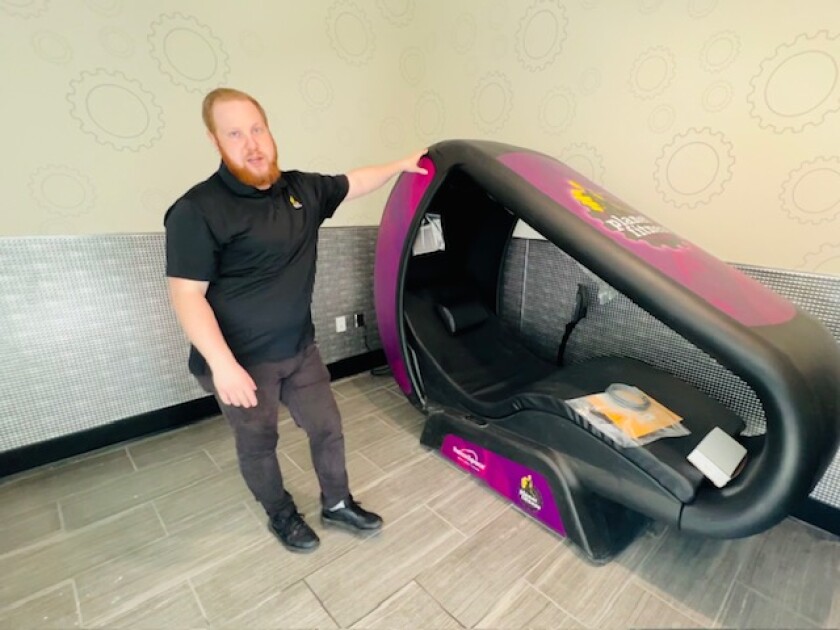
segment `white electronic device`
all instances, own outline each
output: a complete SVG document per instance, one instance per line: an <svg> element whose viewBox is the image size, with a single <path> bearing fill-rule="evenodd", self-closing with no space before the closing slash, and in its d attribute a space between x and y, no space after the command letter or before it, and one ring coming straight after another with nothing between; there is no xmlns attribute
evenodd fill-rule
<svg viewBox="0 0 840 630"><path fill-rule="evenodd" d="M741 444L718 427L714 427L686 458L718 487L725 487L740 470L740 466L744 462L747 451Z"/></svg>
<svg viewBox="0 0 840 630"><path fill-rule="evenodd" d="M423 219L420 229L414 242L412 252L414 256L445 250L445 243L442 229L441 218L439 214L426 214Z"/></svg>

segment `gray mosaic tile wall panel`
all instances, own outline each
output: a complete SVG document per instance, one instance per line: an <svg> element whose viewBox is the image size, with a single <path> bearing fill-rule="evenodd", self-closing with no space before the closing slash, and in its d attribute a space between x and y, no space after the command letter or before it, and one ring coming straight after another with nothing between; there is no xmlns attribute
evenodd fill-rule
<svg viewBox="0 0 840 630"><path fill-rule="evenodd" d="M376 237L379 230L375 227L347 227L343 228L325 228L320 231L318 264L313 302L313 321L316 331L316 336L323 359L328 363L363 354L381 347L373 298L373 276ZM345 333L337 333L335 318L345 315L347 328ZM352 316L357 313L364 314L365 327L355 329Z"/></svg>
<svg viewBox="0 0 840 630"><path fill-rule="evenodd" d="M163 235L0 238L0 327L3 337L0 362L0 451L52 439L199 397L204 394L185 371L187 343L169 308L163 273Z"/></svg>
<svg viewBox="0 0 840 630"><path fill-rule="evenodd" d="M508 306L502 306L502 316L507 324L521 331L524 341L539 355L553 362L566 324L572 315L578 283L588 284L599 295L587 316L575 329L566 351L567 362L574 363L598 356L619 355L636 358L677 375L740 414L747 423L746 434L759 434L765 431L765 418L761 404L754 392L742 380L619 293L612 290L554 245L546 241L515 239L510 248L504 276L503 297ZM744 272L770 287L822 321L840 344L840 278L738 265ZM830 467L813 492L812 497L830 505L840 507L840 450Z"/></svg>
<svg viewBox="0 0 840 630"><path fill-rule="evenodd" d="M142 234L71 237L0 238L0 332L0 453L110 423L126 418L205 396L186 369L188 345L169 306L164 275L164 234ZM380 347L373 306L372 279L376 228L335 228L322 230L314 304L316 333L324 359L328 363L364 353ZM335 333L335 316L348 316L348 332ZM364 312L366 328L353 329L352 314Z"/></svg>

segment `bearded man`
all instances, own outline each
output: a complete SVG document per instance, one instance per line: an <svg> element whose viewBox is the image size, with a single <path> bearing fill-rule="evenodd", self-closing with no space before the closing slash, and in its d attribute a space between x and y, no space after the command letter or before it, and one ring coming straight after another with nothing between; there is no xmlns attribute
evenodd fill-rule
<svg viewBox="0 0 840 630"><path fill-rule="evenodd" d="M171 302L179 322L191 342L189 368L204 389L215 396L234 434L239 467L247 486L266 511L269 529L291 551L314 551L320 538L303 519L284 485L276 453L278 408L281 401L288 408L296 424L307 432L315 472L321 489L322 523L362 531L381 529L382 518L361 508L350 493L340 415L329 382L329 375L315 343L311 312L319 228L343 201L375 191L400 172L427 173L417 164L425 150L386 165L359 168L337 176L278 169L276 148L263 107L249 94L229 88L218 88L206 95L201 109L208 136L222 157L218 171L189 190L168 209L164 219L166 234L166 272Z"/></svg>

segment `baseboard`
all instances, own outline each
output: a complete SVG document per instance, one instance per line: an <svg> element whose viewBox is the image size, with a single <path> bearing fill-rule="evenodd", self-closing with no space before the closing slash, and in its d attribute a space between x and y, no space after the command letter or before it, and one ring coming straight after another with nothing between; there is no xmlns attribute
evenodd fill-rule
<svg viewBox="0 0 840 630"><path fill-rule="evenodd" d="M803 503L798 509L793 512L792 516L806 522L835 535L840 536L840 508L829 505L809 497Z"/></svg>
<svg viewBox="0 0 840 630"><path fill-rule="evenodd" d="M387 362L383 350L375 350L370 352L341 360L327 365L333 381L367 371L385 365Z"/></svg>
<svg viewBox="0 0 840 630"><path fill-rule="evenodd" d="M211 395L173 406L122 419L109 424L0 453L0 478L126 441L188 425L219 413L219 406ZM328 364L332 380L348 377L385 364L385 357L381 349Z"/></svg>
<svg viewBox="0 0 840 630"><path fill-rule="evenodd" d="M0 478L13 474L136 438L184 426L219 413L219 408L212 395L202 398L120 420L101 426L0 453Z"/></svg>

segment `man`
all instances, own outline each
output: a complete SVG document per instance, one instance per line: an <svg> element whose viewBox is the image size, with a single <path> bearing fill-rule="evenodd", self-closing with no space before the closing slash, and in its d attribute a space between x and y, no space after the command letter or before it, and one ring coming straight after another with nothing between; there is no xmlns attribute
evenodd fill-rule
<svg viewBox="0 0 840 630"><path fill-rule="evenodd" d="M361 508L349 491L340 415L329 385L329 374L314 343L311 303L314 282L318 228L343 201L375 191L400 172L427 173L417 165L423 151L389 164L358 169L337 177L278 169L276 147L262 106L250 96L237 90L220 87L205 97L202 113L209 137L221 156L219 171L184 194L165 214L168 285L173 308L192 345L188 367L206 391L213 393L234 433L239 466L248 487L269 516L269 529L292 551L312 551L319 545L319 538L298 513L293 499L284 487L276 454L278 402L287 405L296 424L308 433L313 464L321 487L322 523L361 531L380 529L382 518Z"/></svg>

